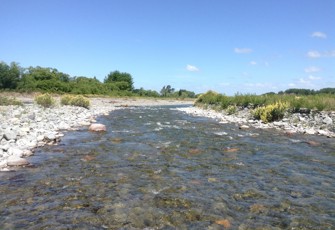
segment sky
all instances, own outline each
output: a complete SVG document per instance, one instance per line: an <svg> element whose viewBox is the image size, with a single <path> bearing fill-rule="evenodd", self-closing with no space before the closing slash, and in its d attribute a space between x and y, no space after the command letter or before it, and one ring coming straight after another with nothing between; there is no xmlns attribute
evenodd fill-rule
<svg viewBox="0 0 335 230"><path fill-rule="evenodd" d="M50 67L73 76L97 77L101 82L112 71L128 72L132 75L135 87L160 91L164 85L170 85L176 89L185 89L199 93L211 90L228 95L239 93L247 93L258 94L296 88L318 89L335 86L335 0L143 0L0 0L0 23L1 27L0 38L0 60L8 63L15 61L23 67L35 66Z"/></svg>

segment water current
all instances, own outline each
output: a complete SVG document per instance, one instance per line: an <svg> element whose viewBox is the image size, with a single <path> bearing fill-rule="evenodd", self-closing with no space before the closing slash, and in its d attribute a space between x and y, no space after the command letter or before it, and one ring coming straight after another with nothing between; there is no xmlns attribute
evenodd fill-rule
<svg viewBox="0 0 335 230"><path fill-rule="evenodd" d="M189 116L170 106L164 107L141 107L121 109L113 112L108 116L99 118L98 122L105 124L107 128L107 133L93 133L84 128L77 131L67 132L58 146L48 146L37 149L35 155L29 159L33 166L24 168L17 168L15 172L0 172L0 229L241 229L335 229L335 140L319 136L295 135L287 136L282 131L253 129L241 130L234 124L222 124L213 119Z"/></svg>

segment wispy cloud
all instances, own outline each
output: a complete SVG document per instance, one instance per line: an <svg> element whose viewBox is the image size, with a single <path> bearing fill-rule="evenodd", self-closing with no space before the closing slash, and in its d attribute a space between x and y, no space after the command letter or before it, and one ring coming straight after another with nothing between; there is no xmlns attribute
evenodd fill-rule
<svg viewBox="0 0 335 230"><path fill-rule="evenodd" d="M191 65L188 64L186 67L187 70L191 72L198 72L199 70L199 68L195 66Z"/></svg>
<svg viewBox="0 0 335 230"><path fill-rule="evenodd" d="M311 35L311 37L316 38L326 39L327 37L327 35L325 33L321 32L313 32Z"/></svg>
<svg viewBox="0 0 335 230"><path fill-rule="evenodd" d="M303 70L307 73L314 73L319 72L322 70L320 68L313 66L311 66L306 68Z"/></svg>
<svg viewBox="0 0 335 230"><path fill-rule="evenodd" d="M248 64L253 65L257 65L257 62L255 61L250 61L250 63Z"/></svg>
<svg viewBox="0 0 335 230"><path fill-rule="evenodd" d="M240 54L245 54L253 52L253 50L249 48L235 48L234 51L235 53Z"/></svg>
<svg viewBox="0 0 335 230"><path fill-rule="evenodd" d="M312 58L330 57L335 57L335 50L333 50L322 52L316 51L315 50L307 52L307 57Z"/></svg>
<svg viewBox="0 0 335 230"><path fill-rule="evenodd" d="M309 51L307 54L308 57L311 58L320 58L322 56L320 52L318 51Z"/></svg>

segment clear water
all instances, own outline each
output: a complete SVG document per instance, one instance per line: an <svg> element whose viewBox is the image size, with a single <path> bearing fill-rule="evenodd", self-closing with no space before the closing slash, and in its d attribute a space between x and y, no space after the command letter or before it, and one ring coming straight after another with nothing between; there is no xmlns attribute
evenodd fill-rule
<svg viewBox="0 0 335 230"><path fill-rule="evenodd" d="M322 137L301 135L287 136L282 132L256 129L240 130L233 124L220 124L216 121L206 118L192 117L177 111L172 107L144 107L119 110L99 119L109 130L105 133L91 133L85 129L67 133L58 146L50 146L38 149L30 160L34 166L0 173L0 229L252 229L335 229L335 140Z"/></svg>

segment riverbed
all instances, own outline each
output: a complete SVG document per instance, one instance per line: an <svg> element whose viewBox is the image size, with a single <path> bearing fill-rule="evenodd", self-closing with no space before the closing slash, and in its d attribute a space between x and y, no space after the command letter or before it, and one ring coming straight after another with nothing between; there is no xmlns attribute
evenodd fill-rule
<svg viewBox="0 0 335 230"><path fill-rule="evenodd" d="M287 135L281 131L256 129L251 128L244 130L232 123L225 124L209 118L190 116L178 110L176 106L128 107L114 111L108 116L96 118L98 122L106 125L107 133L88 133L87 128L66 132L58 146L45 146L36 150L35 155L29 158L30 166L25 168L13 168L16 172L0 172L0 229L335 229L335 144L333 139L320 136L295 134Z"/></svg>

